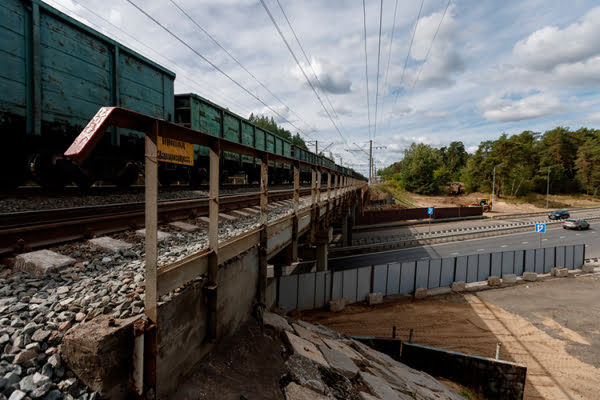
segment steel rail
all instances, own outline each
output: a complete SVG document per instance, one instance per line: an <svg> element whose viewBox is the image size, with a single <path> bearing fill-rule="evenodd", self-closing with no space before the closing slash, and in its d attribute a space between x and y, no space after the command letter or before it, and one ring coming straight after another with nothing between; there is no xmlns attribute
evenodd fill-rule
<svg viewBox="0 0 600 400"><path fill-rule="evenodd" d="M98 235L139 228L144 226L145 202L127 203L59 209L0 214L0 255L89 238ZM158 203L158 216L160 224L176 220L207 215L208 211L208 198L197 198L172 201L163 201ZM225 212L259 205L259 193L245 193L242 194L222 196L219 202L221 212ZM275 202L293 198L293 190L277 190L268 192L269 202ZM300 189L300 196L310 195L310 189Z"/></svg>

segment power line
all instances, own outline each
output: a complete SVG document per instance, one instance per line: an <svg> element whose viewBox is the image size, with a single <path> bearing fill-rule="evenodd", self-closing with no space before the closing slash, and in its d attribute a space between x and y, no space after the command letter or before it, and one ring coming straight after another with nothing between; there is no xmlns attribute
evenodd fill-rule
<svg viewBox="0 0 600 400"><path fill-rule="evenodd" d="M226 77L232 82L245 92L251 96L289 124L306 136L308 136L304 132L282 115L267 104L260 98L250 91L220 68L211 61L196 50L174 33L141 8L131 0L125 0L129 3L166 31L178 41L185 46Z"/></svg>
<svg viewBox="0 0 600 400"><path fill-rule="evenodd" d="M376 83L376 101L375 110L374 133L374 137L376 137L377 130L378 108L378 103L379 81L380 60L381 46L382 22L383 0L381 0L380 7L379 31L378 52L377 68Z"/></svg>
<svg viewBox="0 0 600 400"><path fill-rule="evenodd" d="M398 0L396 0L395 3L394 14L391 34L387 65L385 76L384 85L383 87L386 88L387 86L388 79L389 75L389 69L391 61L391 55L395 29L396 19L397 12ZM382 112L382 116L385 115L384 112L385 96L383 96L382 99L382 106L381 104Z"/></svg>
<svg viewBox="0 0 600 400"><path fill-rule="evenodd" d="M368 66L367 45L367 41L366 18L366 11L365 0L363 0L363 10L364 30L365 46L364 44L365 52L365 70L366 82L367 102L368 118L368 122L369 140L371 137L371 131L370 108L369 92L368 77Z"/></svg>
<svg viewBox="0 0 600 400"><path fill-rule="evenodd" d="M172 4L176 7L197 27L207 36L233 60L247 73L263 88L272 96L283 105L286 109L290 111L299 119L309 127L314 130L305 120L286 104L276 95L268 88L251 72L235 57L226 49L209 33L201 26L197 22L194 18L192 18L188 12L180 6L173 0L170 0Z"/></svg>
<svg viewBox="0 0 600 400"><path fill-rule="evenodd" d="M418 24L424 3L424 0L421 0L421 4L416 20L411 39L405 60L399 84L399 86L401 86L403 81L404 74L407 66L408 60L414 40ZM395 106L400 93L400 89L396 95L392 109ZM388 122L389 124L389 120L388 118Z"/></svg>
<svg viewBox="0 0 600 400"><path fill-rule="evenodd" d="M445 16L450 4L451 0L448 0L447 5L441 18L435 33L433 37L430 45L426 54L424 61L420 66L414 83L412 89L414 89L419 78L422 70L422 67L426 64L428 57L429 54L440 28Z"/></svg>
<svg viewBox="0 0 600 400"><path fill-rule="evenodd" d="M321 98L308 77L306 73L302 67L299 61L286 39L270 11L267 6L264 0L260 0L264 8L281 37L301 71L305 78L307 82L315 94L326 113L338 133L343 140L347 143L346 138L343 136L331 115L325 106Z"/></svg>
<svg viewBox="0 0 600 400"><path fill-rule="evenodd" d="M321 83L316 72L313 67L311 62L302 45L294 29L291 24L289 19L282 6L280 1L277 0L277 3L286 21L294 36L296 41L300 48L306 60L312 71L316 81L321 91L324 95L328 103L332 110L335 117L338 121L345 132L345 130L338 115Z"/></svg>

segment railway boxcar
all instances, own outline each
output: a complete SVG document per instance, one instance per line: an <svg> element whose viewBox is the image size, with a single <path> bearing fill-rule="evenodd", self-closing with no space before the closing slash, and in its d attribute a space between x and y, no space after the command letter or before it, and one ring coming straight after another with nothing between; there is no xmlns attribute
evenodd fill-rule
<svg viewBox="0 0 600 400"><path fill-rule="evenodd" d="M292 143L269 131L265 130L224 108L196 94L176 94L175 99L175 122L182 125L252 147L288 157L292 157ZM225 152L221 159L222 165L222 181L228 176L243 174L247 175L250 182L260 181L259 168L260 161L251 157ZM208 148L201 146L195 146L194 154L195 164L192 170L192 181L201 181L207 178ZM269 176L279 183L290 180L290 166L269 162Z"/></svg>
<svg viewBox="0 0 600 400"><path fill-rule="evenodd" d="M138 177L138 165L142 160L144 144L140 133L123 130L113 130L97 148L89 162L81 170L62 158L62 153L102 106L120 106L145 114L171 120L174 113L174 95L173 86L175 74L118 43L38 0L3 0L0 4L0 115L0 126L5 151L0 159L0 171L4 185L15 185L31 177L45 185L59 186L74 181L81 185L86 185L97 179L111 178L122 184L129 184Z"/></svg>

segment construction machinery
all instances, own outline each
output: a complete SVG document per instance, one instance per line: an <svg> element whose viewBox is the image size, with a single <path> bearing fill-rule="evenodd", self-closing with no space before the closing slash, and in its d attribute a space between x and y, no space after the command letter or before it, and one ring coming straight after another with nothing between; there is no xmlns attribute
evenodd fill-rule
<svg viewBox="0 0 600 400"><path fill-rule="evenodd" d="M462 182L451 182L449 186L448 191L449 195L457 196L461 194L464 194L465 190L464 185Z"/></svg>
<svg viewBox="0 0 600 400"><path fill-rule="evenodd" d="M485 212L491 212L493 204L492 205L492 200L491 196L487 198L477 198L475 202L468 203L463 206L468 207L482 207L482 211Z"/></svg>

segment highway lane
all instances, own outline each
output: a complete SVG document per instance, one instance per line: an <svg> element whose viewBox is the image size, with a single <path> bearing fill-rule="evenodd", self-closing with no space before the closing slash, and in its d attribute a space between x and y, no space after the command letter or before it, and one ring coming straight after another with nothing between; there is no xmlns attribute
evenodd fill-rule
<svg viewBox="0 0 600 400"><path fill-rule="evenodd" d="M430 227L426 224L413 225L390 228L374 231L357 231L353 232L353 239L359 239L375 235L386 236L415 233L421 233L428 232L430 228L432 231L443 231L447 230L481 226L490 227L508 224L518 222L532 222L537 221L550 222L546 214L532 217L516 217L505 219L487 219L469 220L448 222L432 223ZM571 211L571 217L584 218L592 216L600 215L600 209L596 209L577 211Z"/></svg>
<svg viewBox="0 0 600 400"><path fill-rule="evenodd" d="M586 244L586 258L595 257L600 257L600 222L591 222L589 230L581 231L567 230L560 228L547 229L546 234L535 233L533 226L530 232L525 232L461 241L429 245L411 248L392 250L375 253L333 258L328 259L329 269L357 267L367 265L432 258L438 258L513 250L518 250L539 248L541 238L541 247L550 247L559 245Z"/></svg>

